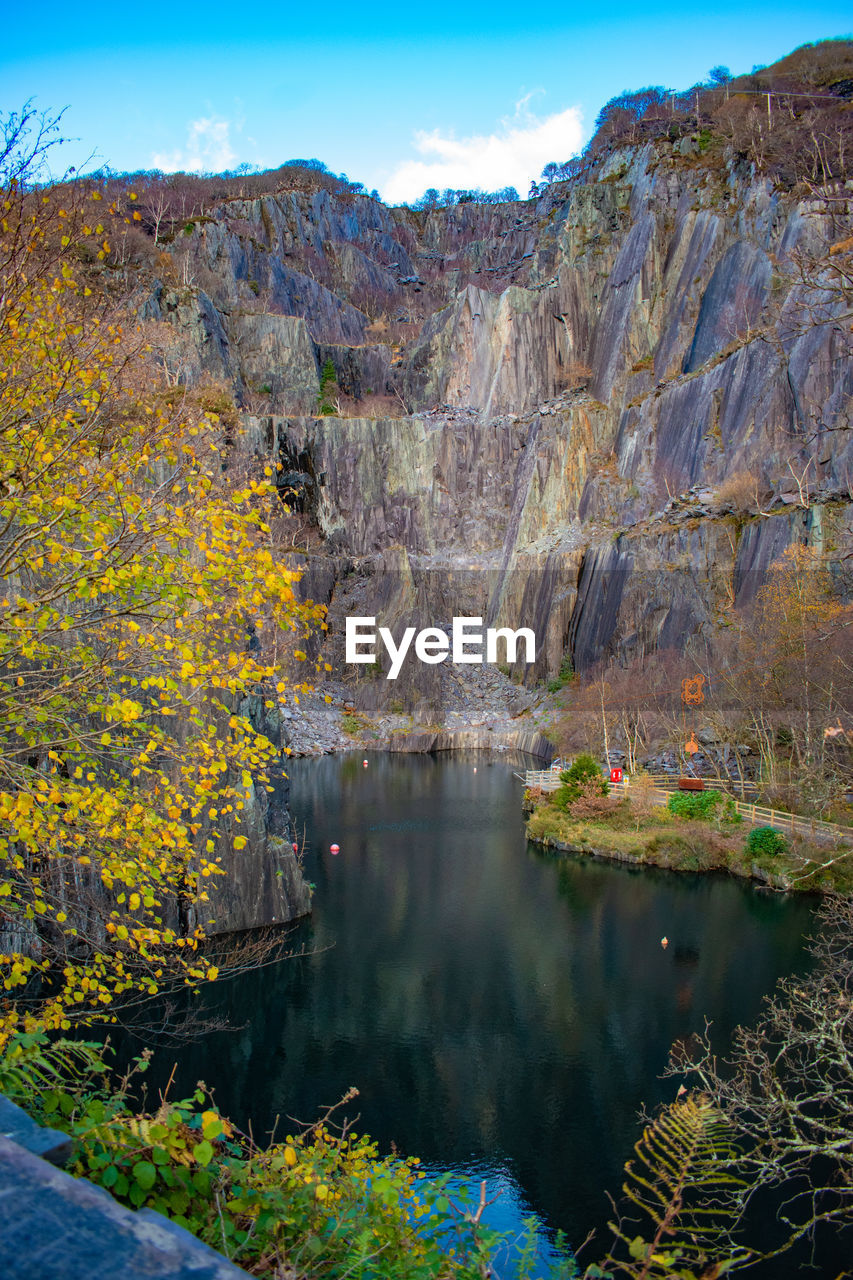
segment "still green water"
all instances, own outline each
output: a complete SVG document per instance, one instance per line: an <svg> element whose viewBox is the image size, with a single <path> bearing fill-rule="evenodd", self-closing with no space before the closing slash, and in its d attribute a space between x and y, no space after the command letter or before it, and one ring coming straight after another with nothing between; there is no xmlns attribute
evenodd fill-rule
<svg viewBox="0 0 853 1280"><path fill-rule="evenodd" d="M801 966L814 903L785 897L727 878L629 870L614 864L545 855L524 839L520 784L509 761L476 753L434 757L371 754L365 770L361 754L291 761L292 812L306 845L305 874L316 886L313 917L293 930L292 943L313 953L208 989L207 999L234 1027L180 1048L177 1097L201 1078L214 1087L219 1107L259 1137L280 1117L309 1121L354 1085L360 1094L349 1110L386 1151L392 1147L503 1193L491 1219L506 1228L533 1211L548 1232L559 1227L577 1244L609 1215L605 1191L618 1192L623 1164L639 1134L637 1111L674 1096L678 1082L660 1079L672 1043L712 1023L715 1042L724 1051L736 1023L752 1020L777 977Z"/></svg>

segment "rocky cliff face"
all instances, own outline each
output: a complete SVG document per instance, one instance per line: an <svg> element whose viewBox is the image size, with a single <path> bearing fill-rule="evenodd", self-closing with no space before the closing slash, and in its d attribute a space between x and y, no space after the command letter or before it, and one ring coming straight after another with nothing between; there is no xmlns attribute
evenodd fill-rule
<svg viewBox="0 0 853 1280"><path fill-rule="evenodd" d="M237 853L229 842L222 859L223 876L208 887L209 901L195 904L195 913L208 935L231 932L284 923L308 914L311 909L311 891L302 874L300 861L292 846L294 837L288 809L289 783L288 778L272 774L272 794L252 784L244 788L240 833L249 842ZM245 699L239 711L280 748L284 746L280 716L266 708L262 697Z"/></svg>
<svg viewBox="0 0 853 1280"><path fill-rule="evenodd" d="M853 546L853 390L848 300L828 287L832 248L850 238L853 183L838 182L822 196L785 191L730 160L713 164L660 141L613 152L580 183L556 185L540 200L501 206L462 205L425 214L389 209L365 196L293 193L227 203L169 248L184 285L158 285L145 304L146 315L173 321L191 348L190 366L228 380L244 410L243 450L280 464L287 501L314 529L305 590L332 606L331 654L347 580L369 562L396 577L392 590L373 573L360 605L386 622L448 623L453 614L476 611L495 623L532 626L541 651L530 681L555 672L568 651L576 669L658 648L709 642L726 610L752 597L768 566L793 539L808 539L842 555ZM403 697L423 719L443 723L441 681L421 668L418 687L372 690L369 698ZM317 417L320 368L331 358L347 413Z"/></svg>

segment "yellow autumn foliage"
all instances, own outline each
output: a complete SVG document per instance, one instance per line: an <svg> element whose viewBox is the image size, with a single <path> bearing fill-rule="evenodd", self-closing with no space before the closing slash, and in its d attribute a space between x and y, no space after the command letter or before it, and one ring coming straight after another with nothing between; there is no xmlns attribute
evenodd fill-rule
<svg viewBox="0 0 853 1280"><path fill-rule="evenodd" d="M247 776L266 784L269 770L281 767L273 747L238 710L245 696L273 688L282 676L269 656L280 631L305 630L312 617L293 595L294 575L276 560L266 520L277 499L270 479L241 477L239 489L228 483L229 440L214 414L203 412L199 398L165 384L133 332L126 332L84 273L86 238L70 224L57 248L39 225L39 200L9 193L0 225L0 900L0 980L7 997L0 1009L0 1044L14 1030L54 1029L111 1016L110 1005L126 992L154 993L163 969L194 985L211 971L197 949L200 933L188 923L196 897L216 879L224 839L239 831ZM103 228L93 227L96 254L103 253Z"/></svg>

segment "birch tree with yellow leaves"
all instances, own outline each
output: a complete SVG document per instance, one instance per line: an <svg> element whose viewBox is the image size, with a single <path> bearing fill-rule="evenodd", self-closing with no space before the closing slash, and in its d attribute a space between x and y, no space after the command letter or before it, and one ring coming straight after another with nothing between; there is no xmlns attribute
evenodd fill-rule
<svg viewBox="0 0 853 1280"><path fill-rule="evenodd" d="M247 842L240 832L247 788L268 783L270 770L282 768L275 749L237 710L248 693L274 698L284 692L275 655L282 633L307 630L313 616L293 595L294 576L276 560L266 519L277 500L270 473L237 484L229 479L227 435L215 413L204 410L204 397L165 385L125 316L107 303L96 272L110 250L104 216L99 222L96 190L66 210L64 189L27 192L17 182L6 187L0 231L0 982L0 1042L14 1031L53 1029L112 1018L117 1001L156 994L165 982L199 983L216 977L216 969L201 953L191 908L216 880L224 839L238 850Z"/></svg>

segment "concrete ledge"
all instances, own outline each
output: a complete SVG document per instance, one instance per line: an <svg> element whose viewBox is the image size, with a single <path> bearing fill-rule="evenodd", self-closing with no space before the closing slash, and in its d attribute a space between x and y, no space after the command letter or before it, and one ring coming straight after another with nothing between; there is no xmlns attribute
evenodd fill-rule
<svg viewBox="0 0 853 1280"><path fill-rule="evenodd" d="M106 1191L82 1179L73 1178L6 1137L0 1137L0 1274L4 1280L132 1280L245 1280L247 1274L173 1222L150 1210L134 1212L118 1204Z"/></svg>
<svg viewBox="0 0 853 1280"><path fill-rule="evenodd" d="M61 1167L66 1164L71 1155L72 1145L70 1138L64 1133L40 1127L17 1105L0 1095L0 1136L17 1144L32 1154Z"/></svg>

